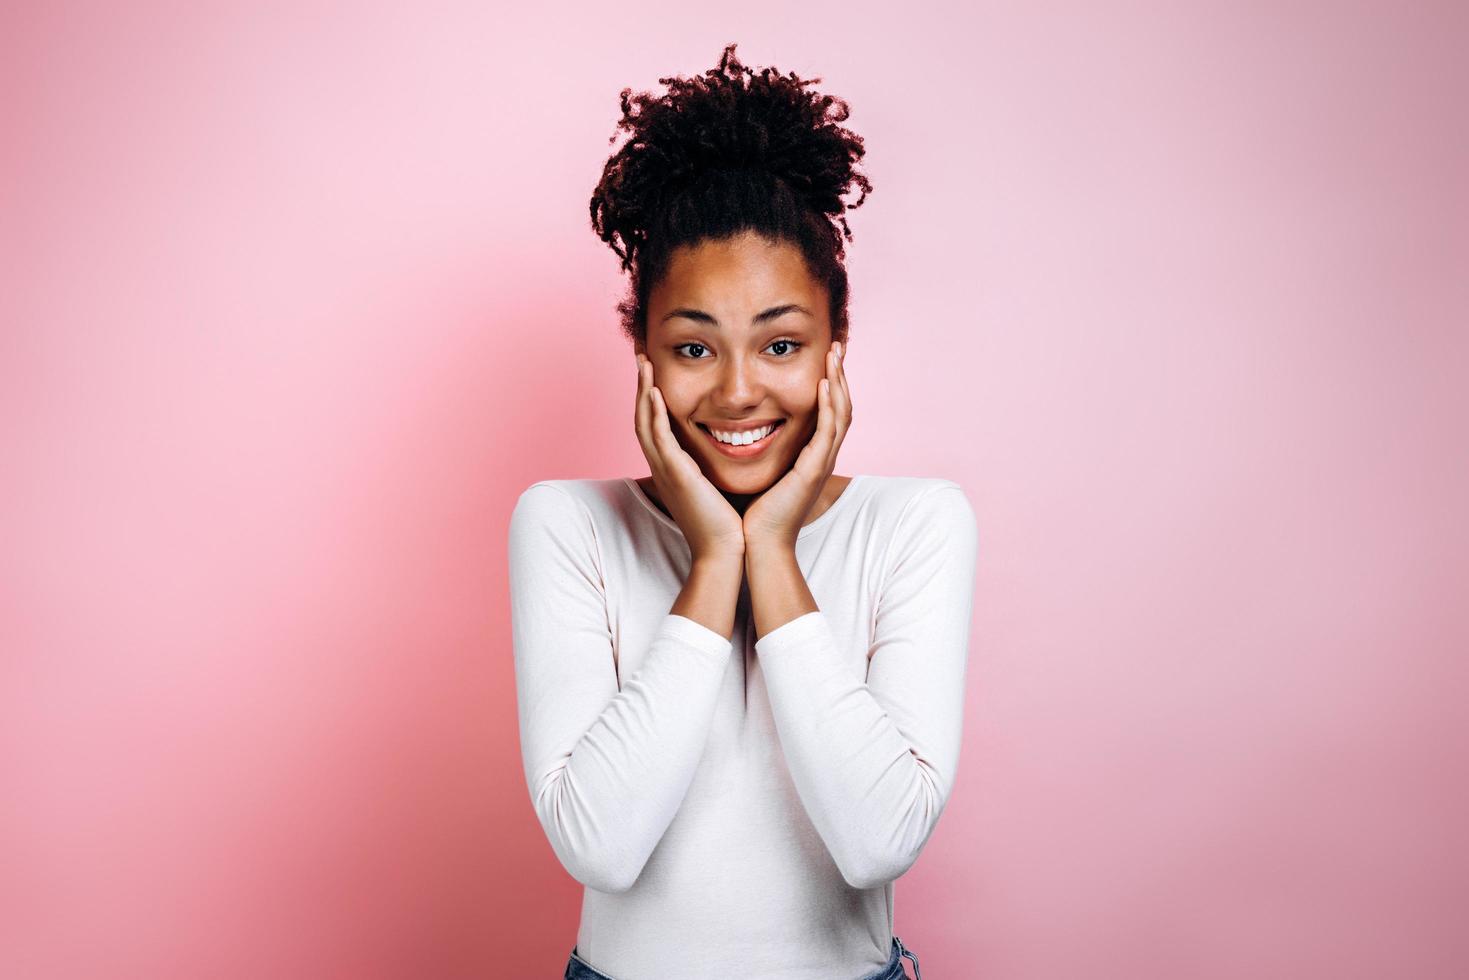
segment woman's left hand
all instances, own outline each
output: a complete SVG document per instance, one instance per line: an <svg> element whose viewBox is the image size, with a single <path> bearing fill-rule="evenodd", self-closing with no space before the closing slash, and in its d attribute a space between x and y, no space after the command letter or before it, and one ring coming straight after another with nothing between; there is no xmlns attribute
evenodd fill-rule
<svg viewBox="0 0 1469 980"><path fill-rule="evenodd" d="M826 377L818 383L818 417L815 434L798 455L792 468L745 509L743 519L747 553L751 545L777 544L793 549L800 529L812 507L820 497L834 469L839 449L852 420L852 405L842 363L844 349L835 341L826 356Z"/></svg>

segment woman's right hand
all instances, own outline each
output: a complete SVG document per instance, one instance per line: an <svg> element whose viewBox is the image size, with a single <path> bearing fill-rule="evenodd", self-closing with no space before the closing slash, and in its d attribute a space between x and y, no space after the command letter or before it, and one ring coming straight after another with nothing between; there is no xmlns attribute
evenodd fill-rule
<svg viewBox="0 0 1469 980"><path fill-rule="evenodd" d="M653 383L653 365L644 354L638 353L638 385L634 419L637 437L649 464L651 474L661 502L676 522L688 542L694 560L723 557L742 558L744 551L744 534L742 517L704 474L698 464L678 442L671 428L661 392Z"/></svg>

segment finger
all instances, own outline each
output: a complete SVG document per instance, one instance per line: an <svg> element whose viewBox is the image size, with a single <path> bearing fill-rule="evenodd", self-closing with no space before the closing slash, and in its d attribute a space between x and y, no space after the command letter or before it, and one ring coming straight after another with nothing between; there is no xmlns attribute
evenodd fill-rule
<svg viewBox="0 0 1469 980"><path fill-rule="evenodd" d="M849 387L846 379L844 367L845 347L843 347L837 358L834 383L832 389L834 414L837 425L836 443L840 444L851 424L852 410Z"/></svg>
<svg viewBox="0 0 1469 980"><path fill-rule="evenodd" d="M822 438L825 408L823 406L823 389L826 379L821 379L817 386L817 421L815 430L810 438L798 453L791 469L801 472L803 477L815 478L814 469L820 465L816 460L825 458L826 452Z"/></svg>
<svg viewBox="0 0 1469 980"><path fill-rule="evenodd" d="M661 457L653 436L653 413L651 397L651 363L645 358L640 358L639 375L638 398L635 417L637 436L645 455L648 459L652 474L657 477L661 468Z"/></svg>
<svg viewBox="0 0 1469 980"><path fill-rule="evenodd" d="M844 391L842 383L841 355L834 350L830 357L829 374L827 382L828 406L831 410L831 420L834 433L839 432L843 421L840 409L844 406Z"/></svg>
<svg viewBox="0 0 1469 980"><path fill-rule="evenodd" d="M814 468L825 467L830 462L833 437L832 419L833 415L830 397L829 378L823 378L818 383L817 403L818 415L816 430L811 439L798 457L797 465L808 455L813 459L808 465ZM820 478L823 474L813 472L806 474L813 479Z"/></svg>
<svg viewBox="0 0 1469 980"><path fill-rule="evenodd" d="M844 429L841 413L837 409L841 393L840 382L840 361L834 349L828 356L828 376L823 383L825 404L822 419L826 427L822 456L825 461L828 474L834 468L836 452L841 440Z"/></svg>
<svg viewBox="0 0 1469 980"><path fill-rule="evenodd" d="M637 381L634 411L634 418L635 430L640 442L644 441L645 435L646 417L645 400L646 392L645 375L646 371L642 355L637 356Z"/></svg>
<svg viewBox="0 0 1469 980"><path fill-rule="evenodd" d="M831 379L826 379L824 385L821 430L824 435L825 456L829 459L837 442L839 421L834 405L835 399L835 385Z"/></svg>
<svg viewBox="0 0 1469 980"><path fill-rule="evenodd" d="M634 417L635 429L641 422L642 399L644 391L644 385L643 381L644 371L642 358L640 354L635 359L637 375L634 411Z"/></svg>
<svg viewBox="0 0 1469 980"><path fill-rule="evenodd" d="M844 416L849 422L851 417L851 404L850 391L845 370L845 355L847 350L843 343L838 360L838 378L841 390L840 395L843 410L838 412L839 416Z"/></svg>
<svg viewBox="0 0 1469 980"><path fill-rule="evenodd" d="M828 468L829 473L835 470L837 458L845 439L846 434L850 427L850 404L845 397L845 393L841 391L840 396L845 408L833 412L837 425L830 453Z"/></svg>
<svg viewBox="0 0 1469 980"><path fill-rule="evenodd" d="M662 460L671 461L682 451L671 429L661 391L654 385L652 392L654 403L653 416L653 431L655 440Z"/></svg>
<svg viewBox="0 0 1469 980"><path fill-rule="evenodd" d="M831 380L826 378L820 382L818 394L818 421L817 430L810 444L813 458L812 466L821 470L812 474L812 478L818 482L823 482L832 471L836 440L835 417L833 406Z"/></svg>

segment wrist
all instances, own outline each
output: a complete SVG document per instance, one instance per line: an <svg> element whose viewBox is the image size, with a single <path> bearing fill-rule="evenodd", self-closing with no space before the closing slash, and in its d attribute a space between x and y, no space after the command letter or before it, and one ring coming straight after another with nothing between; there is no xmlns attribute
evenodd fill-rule
<svg viewBox="0 0 1469 980"><path fill-rule="evenodd" d="M746 556L746 549L730 549L700 553L693 556L691 569L717 572L743 567Z"/></svg>
<svg viewBox="0 0 1469 980"><path fill-rule="evenodd" d="M746 564L791 561L795 561L795 542L772 536L747 538L743 559Z"/></svg>

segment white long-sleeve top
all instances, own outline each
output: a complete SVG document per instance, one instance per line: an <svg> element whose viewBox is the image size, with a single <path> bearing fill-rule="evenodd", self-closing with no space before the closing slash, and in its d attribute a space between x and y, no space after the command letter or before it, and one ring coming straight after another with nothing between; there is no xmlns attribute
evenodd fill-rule
<svg viewBox="0 0 1469 980"><path fill-rule="evenodd" d="M681 531L631 479L537 481L519 496L509 524L509 563L514 661L524 770L534 809L557 858L584 887L577 955L616 980L692 980L732 976L809 980L862 977L886 963L891 947L895 880L908 870L933 832L951 791L959 759L977 544L975 514L959 485L947 479L858 475L827 510L798 532L796 558L820 610L797 617L755 640L747 582L741 588L732 638L669 611L690 573L691 553Z"/></svg>

